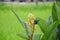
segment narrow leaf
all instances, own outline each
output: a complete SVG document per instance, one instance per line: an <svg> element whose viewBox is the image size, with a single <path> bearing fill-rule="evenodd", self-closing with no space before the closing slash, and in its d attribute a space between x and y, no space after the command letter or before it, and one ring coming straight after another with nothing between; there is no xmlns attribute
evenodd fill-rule
<svg viewBox="0 0 60 40"><path fill-rule="evenodd" d="M57 21L58 20L58 16L55 3L54 2L52 9L52 14L53 22Z"/></svg>
<svg viewBox="0 0 60 40"><path fill-rule="evenodd" d="M40 34L34 34L33 36L33 40L40 40Z"/></svg>
<svg viewBox="0 0 60 40"><path fill-rule="evenodd" d="M41 19L40 20L38 23L38 24L41 29L43 33L45 33L47 29L47 24L48 24L45 20Z"/></svg>
<svg viewBox="0 0 60 40"><path fill-rule="evenodd" d="M56 21L49 26L51 28L47 28L50 30L46 30L46 31L41 40L48 40L53 31L55 30L59 23L59 21Z"/></svg>
<svg viewBox="0 0 60 40"><path fill-rule="evenodd" d="M17 13L16 13L12 10L11 10L15 15L19 21L25 29L26 33L27 31L28 36L28 38L30 33L28 27L27 29L27 24L26 23L22 18L17 15Z"/></svg>
<svg viewBox="0 0 60 40"><path fill-rule="evenodd" d="M21 34L16 34L22 38L27 39L29 38L27 36L20 33Z"/></svg>
<svg viewBox="0 0 60 40"><path fill-rule="evenodd" d="M59 20L60 20L60 10L59 12L60 8L60 3L57 1L53 4L52 13L53 22ZM60 31L60 23L58 26L58 30Z"/></svg>
<svg viewBox="0 0 60 40"><path fill-rule="evenodd" d="M51 23L52 25L53 20L52 22L52 16L49 16L48 23L48 27Z"/></svg>

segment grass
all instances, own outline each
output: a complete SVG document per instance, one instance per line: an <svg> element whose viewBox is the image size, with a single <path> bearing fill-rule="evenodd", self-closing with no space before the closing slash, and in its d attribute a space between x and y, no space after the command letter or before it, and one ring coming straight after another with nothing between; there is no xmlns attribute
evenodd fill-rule
<svg viewBox="0 0 60 40"><path fill-rule="evenodd" d="M23 27L22 26L19 22L15 15L14 15L10 9L12 9L22 18L27 22L27 16L30 12L31 13L37 17L39 17L47 21L49 20L47 20L50 15L51 15L52 5L53 4L41 4L37 6L32 4L27 5L29 4L25 5L17 4L5 4L1 5L0 3L0 40L26 40L22 38L17 35L17 34L21 33L22 34L26 34L26 32L25 32ZM42 33L39 27L37 26L39 25L36 25L35 32L35 34L42 34Z"/></svg>

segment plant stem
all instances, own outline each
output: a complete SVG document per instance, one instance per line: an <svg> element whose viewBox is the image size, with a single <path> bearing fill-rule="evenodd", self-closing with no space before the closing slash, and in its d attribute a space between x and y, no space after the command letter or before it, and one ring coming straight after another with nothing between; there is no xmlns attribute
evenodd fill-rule
<svg viewBox="0 0 60 40"><path fill-rule="evenodd" d="M32 33L30 37L30 40L32 40L34 31L35 25L34 23L32 26Z"/></svg>

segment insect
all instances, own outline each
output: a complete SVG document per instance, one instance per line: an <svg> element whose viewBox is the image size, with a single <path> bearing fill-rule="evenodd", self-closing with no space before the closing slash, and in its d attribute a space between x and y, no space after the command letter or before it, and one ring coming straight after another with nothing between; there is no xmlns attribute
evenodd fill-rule
<svg viewBox="0 0 60 40"><path fill-rule="evenodd" d="M34 20L34 24L38 24L38 21L40 20Z"/></svg>

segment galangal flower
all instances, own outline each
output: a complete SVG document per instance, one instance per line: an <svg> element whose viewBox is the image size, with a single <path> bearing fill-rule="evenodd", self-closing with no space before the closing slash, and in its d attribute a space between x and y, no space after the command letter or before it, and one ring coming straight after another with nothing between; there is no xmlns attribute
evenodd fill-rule
<svg viewBox="0 0 60 40"><path fill-rule="evenodd" d="M35 18L34 15L30 14L28 14L28 27L31 33L31 31L33 31L34 26L35 28L34 22Z"/></svg>
<svg viewBox="0 0 60 40"><path fill-rule="evenodd" d="M31 33L30 38L30 40L32 40L33 35L34 31L35 25L34 23L35 19L34 15L30 14L28 14L28 27Z"/></svg>

